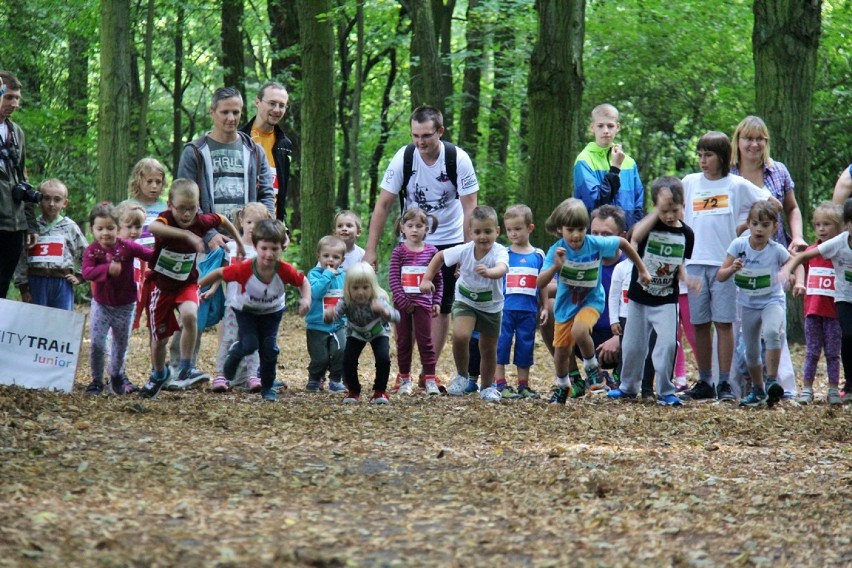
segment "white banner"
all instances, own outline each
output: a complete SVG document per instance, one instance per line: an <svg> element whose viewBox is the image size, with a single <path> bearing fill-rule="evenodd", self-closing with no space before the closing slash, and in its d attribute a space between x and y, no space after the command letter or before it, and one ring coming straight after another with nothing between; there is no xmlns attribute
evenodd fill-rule
<svg viewBox="0 0 852 568"><path fill-rule="evenodd" d="M81 313L51 308L20 302L0 299L0 384L15 385L30 388L42 388L72 392L82 342L85 319L85 315Z"/></svg>

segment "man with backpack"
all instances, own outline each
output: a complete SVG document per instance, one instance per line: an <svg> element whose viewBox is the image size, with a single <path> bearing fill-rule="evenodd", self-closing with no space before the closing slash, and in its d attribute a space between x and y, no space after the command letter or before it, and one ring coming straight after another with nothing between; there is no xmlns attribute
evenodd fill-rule
<svg viewBox="0 0 852 568"><path fill-rule="evenodd" d="M442 113L434 107L420 106L411 114L410 123L413 144L400 148L394 156L383 178L380 194L371 218L364 260L377 267L377 249L389 215L398 200L401 211L416 205L437 219L438 226L434 233L427 233L426 242L441 250L469 241L469 216L477 204L478 181L469 155L463 150L441 139L444 133ZM443 268L444 290L439 317L433 322L432 336L438 358L445 344L449 328L449 318L455 290L455 266Z"/></svg>

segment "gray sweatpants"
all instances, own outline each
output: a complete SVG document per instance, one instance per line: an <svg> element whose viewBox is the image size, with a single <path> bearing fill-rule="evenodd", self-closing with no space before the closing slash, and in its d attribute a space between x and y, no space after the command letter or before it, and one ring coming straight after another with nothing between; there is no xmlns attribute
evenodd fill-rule
<svg viewBox="0 0 852 568"><path fill-rule="evenodd" d="M678 305L674 303L657 306L647 306L631 300L628 304L627 320L622 339L622 366L620 390L628 394L638 394L641 386L644 364L648 349L648 342L652 329L657 335L656 343L652 354L652 360L656 375L656 388L658 397L676 393L672 380L677 348Z"/></svg>
<svg viewBox="0 0 852 568"><path fill-rule="evenodd" d="M761 309L742 307L742 323L741 330L744 341L746 364L750 367L761 365L761 336L764 341L767 349L780 349L783 343L786 326L786 306L779 304L771 304Z"/></svg>

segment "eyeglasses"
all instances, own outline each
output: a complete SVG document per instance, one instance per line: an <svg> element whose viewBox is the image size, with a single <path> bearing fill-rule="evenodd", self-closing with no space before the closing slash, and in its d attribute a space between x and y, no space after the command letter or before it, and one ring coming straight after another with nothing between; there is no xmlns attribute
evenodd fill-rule
<svg viewBox="0 0 852 568"><path fill-rule="evenodd" d="M268 105L273 109L277 108L286 111L288 107L288 103L283 102L269 101L261 101Z"/></svg>
<svg viewBox="0 0 852 568"><path fill-rule="evenodd" d="M767 138L760 136L756 136L758 137L742 137L742 141L743 140L750 144L755 143L761 144L766 142Z"/></svg>
<svg viewBox="0 0 852 568"><path fill-rule="evenodd" d="M426 141L430 139L436 135L437 134L437 130L431 133L427 134L420 135L412 133L411 134L412 139L416 141Z"/></svg>

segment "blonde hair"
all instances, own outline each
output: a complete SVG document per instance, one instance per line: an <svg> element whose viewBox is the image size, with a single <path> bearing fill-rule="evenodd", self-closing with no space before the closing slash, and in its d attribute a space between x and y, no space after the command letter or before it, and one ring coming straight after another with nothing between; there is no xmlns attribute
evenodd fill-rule
<svg viewBox="0 0 852 568"><path fill-rule="evenodd" d="M176 197L183 197L194 198L197 204L199 200L199 189L195 181L183 178L178 178L173 181L170 187L169 194L169 203L173 204Z"/></svg>
<svg viewBox="0 0 852 568"><path fill-rule="evenodd" d="M402 235L402 226L410 220L416 219L420 221L430 229L428 231L431 235L438 227L438 219L434 215L428 214L419 207L414 206L407 209L397 220L394 225L394 232L397 237Z"/></svg>
<svg viewBox="0 0 852 568"><path fill-rule="evenodd" d="M333 235L328 235L323 237L317 242L316 249L316 254L319 255L324 248L339 248L345 256L346 249L346 245L343 240Z"/></svg>
<svg viewBox="0 0 852 568"><path fill-rule="evenodd" d="M533 217L532 210L527 205L521 204L517 204L509 207L505 212L503 216L504 220L516 218L521 218L526 226L533 224Z"/></svg>
<svg viewBox="0 0 852 568"><path fill-rule="evenodd" d="M337 223L338 219L342 216L348 216L352 217L355 221L356 226L359 232L362 231L362 223L359 215L353 211L347 209L340 211L335 215L332 226L332 230L336 230Z"/></svg>
<svg viewBox="0 0 852 568"><path fill-rule="evenodd" d="M604 103L596 106L591 112L591 120L590 124L593 124L599 118L607 118L615 120L617 123L619 120L619 113L615 106L608 103Z"/></svg>
<svg viewBox="0 0 852 568"><path fill-rule="evenodd" d="M388 293L379 286L377 276L371 265L365 262L358 262L348 268L346 272L344 287L344 299L347 304L352 304L350 289L351 286L357 284L366 284L370 286L372 291L370 300L379 299L388 300Z"/></svg>
<svg viewBox="0 0 852 568"><path fill-rule="evenodd" d="M56 178L51 178L41 182L39 185L39 190L42 191L46 188L51 187L60 188L64 189L65 196L67 200L69 194L67 186L60 180Z"/></svg>
<svg viewBox="0 0 852 568"><path fill-rule="evenodd" d="M737 126L734 132L731 142L731 166L737 166L739 163L739 151L738 146L740 138L757 135L762 136L766 140L761 153L761 160L766 166L770 166L774 163L770 156L770 150L769 131L764 121L759 117L751 115L744 118Z"/></svg>
<svg viewBox="0 0 852 568"><path fill-rule="evenodd" d="M143 181L146 176L152 173L159 173L163 179L163 187L165 187L166 174L165 173L165 168L161 162L153 158L148 157L140 160L135 164L131 172L128 182L128 196L134 199L138 199L141 194Z"/></svg>
<svg viewBox="0 0 852 568"><path fill-rule="evenodd" d="M559 232L562 227L567 227L571 228L582 227L588 228L590 221L589 212L581 200L574 198L569 198L560 203L549 216L545 223L545 228L547 232L555 235L561 237L563 233Z"/></svg>
<svg viewBox="0 0 852 568"><path fill-rule="evenodd" d="M126 200L118 204L115 208L115 217L119 224L121 224L123 219L127 219L131 222L137 222L141 226L144 226L147 214L144 208L136 202Z"/></svg>
<svg viewBox="0 0 852 568"><path fill-rule="evenodd" d="M258 202L249 202L234 215L234 225L238 233L242 234L243 231L242 222L247 213L254 213L258 216L260 220L273 218L266 206Z"/></svg>
<svg viewBox="0 0 852 568"><path fill-rule="evenodd" d="M843 232L843 207L828 201L824 201L813 211L812 222L814 222L819 214L826 218L835 225L837 233Z"/></svg>

